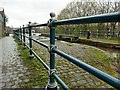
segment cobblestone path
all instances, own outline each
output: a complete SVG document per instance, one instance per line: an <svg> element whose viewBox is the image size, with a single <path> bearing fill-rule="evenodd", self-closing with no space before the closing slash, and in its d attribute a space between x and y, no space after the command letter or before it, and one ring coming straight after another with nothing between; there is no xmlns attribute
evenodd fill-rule
<svg viewBox="0 0 120 90"><path fill-rule="evenodd" d="M9 88L19 88L19 83L23 81L19 79L20 76L24 76L24 75L27 71L28 68L24 67L22 63L19 58L19 53L17 51L17 45L12 37L7 37L0 39L0 89Z"/></svg>

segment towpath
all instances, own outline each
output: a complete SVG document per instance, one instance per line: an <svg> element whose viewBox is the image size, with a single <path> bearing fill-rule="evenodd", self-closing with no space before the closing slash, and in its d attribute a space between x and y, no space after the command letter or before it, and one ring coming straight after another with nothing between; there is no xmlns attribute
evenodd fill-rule
<svg viewBox="0 0 120 90"><path fill-rule="evenodd" d="M19 83L23 81L18 77L23 76L24 76L24 75L27 71L28 68L25 67L19 57L20 53L19 55L17 48L17 45L14 40L13 37L7 36L9 37L5 37L1 39L0 40L0 89L9 88L19 88Z"/></svg>

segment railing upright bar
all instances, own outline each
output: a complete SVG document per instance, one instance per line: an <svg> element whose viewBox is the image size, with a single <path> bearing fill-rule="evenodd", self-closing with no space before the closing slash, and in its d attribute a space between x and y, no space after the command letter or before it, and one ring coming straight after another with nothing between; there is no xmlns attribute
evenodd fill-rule
<svg viewBox="0 0 120 90"><path fill-rule="evenodd" d="M19 27L18 32L19 41L21 41L20 38L21 37L20 34L20 29Z"/></svg>
<svg viewBox="0 0 120 90"><path fill-rule="evenodd" d="M26 45L25 42L26 44L25 39L25 29L23 24L23 40L24 48L26 48Z"/></svg>
<svg viewBox="0 0 120 90"><path fill-rule="evenodd" d="M18 30L18 35L20 41L20 27Z"/></svg>
<svg viewBox="0 0 120 90"><path fill-rule="evenodd" d="M17 37L18 36L17 32L18 34L18 30L15 31L15 36ZM18 39L19 38L17 38L17 39Z"/></svg>
<svg viewBox="0 0 120 90"><path fill-rule="evenodd" d="M35 57L34 56L32 52L32 31L31 22L29 22L29 27L28 25L29 31L29 41L30 53L29 57L31 58Z"/></svg>
<svg viewBox="0 0 120 90"><path fill-rule="evenodd" d="M20 25L20 37L22 43L22 29Z"/></svg>
<svg viewBox="0 0 120 90"><path fill-rule="evenodd" d="M51 20L50 18L48 25L49 23L50 33L50 80L47 87L48 90L51 89L57 90L57 84L53 76L52 75L55 71L55 54L52 50L55 46L55 28L52 24L53 20L54 21L53 17L55 17L55 14L51 13L50 12Z"/></svg>

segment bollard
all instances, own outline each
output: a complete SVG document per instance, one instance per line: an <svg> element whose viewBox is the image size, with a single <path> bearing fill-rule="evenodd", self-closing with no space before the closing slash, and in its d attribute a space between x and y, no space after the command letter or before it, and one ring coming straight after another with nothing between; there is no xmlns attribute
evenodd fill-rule
<svg viewBox="0 0 120 90"><path fill-rule="evenodd" d="M32 31L31 22L29 22L29 27L28 25L29 31L29 41L30 53L29 58L33 58L34 56L32 52Z"/></svg>
<svg viewBox="0 0 120 90"><path fill-rule="evenodd" d="M23 39L24 49L26 49L25 38L25 29L23 24Z"/></svg>
<svg viewBox="0 0 120 90"><path fill-rule="evenodd" d="M50 29L50 81L49 81L47 86L47 90L57 90L58 89L57 84L53 76L52 75L55 71L55 52L54 54L53 50L55 47L55 25L54 27L52 22L54 22L55 21L54 16L55 18L55 13L50 13L51 19L49 20L48 25Z"/></svg>

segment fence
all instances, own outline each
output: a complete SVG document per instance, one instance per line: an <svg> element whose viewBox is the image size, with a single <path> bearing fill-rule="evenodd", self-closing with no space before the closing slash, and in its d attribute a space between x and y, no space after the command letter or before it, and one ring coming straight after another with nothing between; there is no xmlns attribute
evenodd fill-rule
<svg viewBox="0 0 120 90"><path fill-rule="evenodd" d="M61 35L69 35L81 37L87 37L88 33L88 31L90 32L90 36L94 38L108 38L106 39L113 38L119 38L120 37L119 33L120 34L118 31L118 30L80 30L76 29L70 30L66 31L68 30L60 30L62 29L58 30L57 29L56 34Z"/></svg>
<svg viewBox="0 0 120 90"><path fill-rule="evenodd" d="M14 30L14 34L23 44L25 48L27 47L30 51L30 56L28 57L33 58L35 56L43 65L49 72L50 76L50 80L47 86L47 89L57 89L57 85L56 80L63 88L68 90L69 89L67 85L56 75L55 71L55 53L66 59L76 65L92 74L102 80L109 84L115 88L120 89L120 80L113 77L105 73L100 70L96 69L96 68L85 63L80 60L77 59L57 49L57 47L55 45L55 29L57 25L61 25L74 24L93 23L97 23L102 22L100 23L111 22L120 22L120 13L114 13L106 14L91 16L80 18L71 19L65 20L58 20L58 21L52 18L56 17L54 13L50 13L51 18L48 22L48 23L33 25L31 25L30 21L28 27L24 27L24 25L21 29L21 26L18 30ZM32 31L31 31L33 27L40 27L42 26L48 26L50 29L50 46L33 38L32 37ZM44 62L43 61L36 53L32 48L32 41L33 41L41 45L47 49L49 49L48 50L50 54L50 67ZM29 29L29 36L26 36L25 33L25 29ZM29 40L29 44L28 46L24 38L28 38Z"/></svg>

